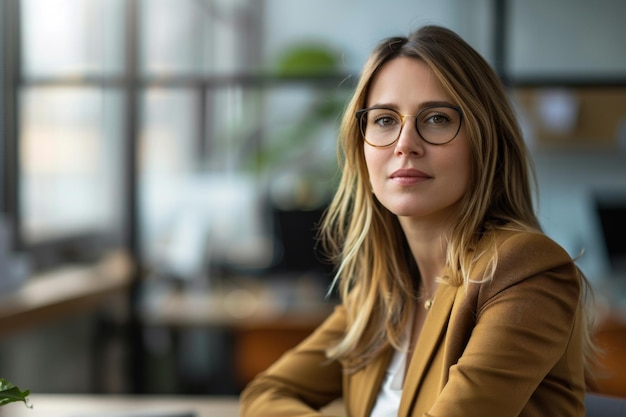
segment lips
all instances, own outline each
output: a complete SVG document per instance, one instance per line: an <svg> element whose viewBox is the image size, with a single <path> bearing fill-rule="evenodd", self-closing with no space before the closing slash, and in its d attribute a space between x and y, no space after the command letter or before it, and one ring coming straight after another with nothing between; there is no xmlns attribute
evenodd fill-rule
<svg viewBox="0 0 626 417"><path fill-rule="evenodd" d="M431 176L419 170L415 169L400 169L390 174L390 179L397 183L405 185L409 185L421 182L428 180L433 178Z"/></svg>
<svg viewBox="0 0 626 417"><path fill-rule="evenodd" d="M390 178L400 178L404 177L415 178L422 178L427 179L432 178L431 176L419 170L415 169L399 169L391 174Z"/></svg>

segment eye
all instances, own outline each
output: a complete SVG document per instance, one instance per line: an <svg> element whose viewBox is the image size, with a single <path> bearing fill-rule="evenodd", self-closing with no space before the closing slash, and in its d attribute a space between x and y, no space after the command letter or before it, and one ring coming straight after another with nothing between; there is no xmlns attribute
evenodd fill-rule
<svg viewBox="0 0 626 417"><path fill-rule="evenodd" d="M368 124L369 124L378 129L385 129L392 128L396 126L400 123L400 119L398 115L385 109L373 109L368 112Z"/></svg>
<svg viewBox="0 0 626 417"><path fill-rule="evenodd" d="M388 127L393 125L397 123L395 119L396 118L394 118L390 116L380 116L373 120L373 122L381 127Z"/></svg>
<svg viewBox="0 0 626 417"><path fill-rule="evenodd" d="M445 124L449 122L450 122L450 118L447 115L439 113L440 114L434 114L430 115L425 119L425 123L427 123L437 125Z"/></svg>

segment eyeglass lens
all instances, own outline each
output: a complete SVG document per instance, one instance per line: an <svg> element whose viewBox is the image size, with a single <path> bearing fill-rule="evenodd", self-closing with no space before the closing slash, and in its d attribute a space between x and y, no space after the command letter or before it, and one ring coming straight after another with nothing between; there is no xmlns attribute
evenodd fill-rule
<svg viewBox="0 0 626 417"><path fill-rule="evenodd" d="M458 110L452 107L431 107L422 110L415 116L401 115L393 109L377 108L367 110L362 113L360 126L363 136L368 143L375 146L389 146L398 139L406 118L414 118L416 128L420 136L427 142L433 144L444 144L454 139L460 130L461 116Z"/></svg>

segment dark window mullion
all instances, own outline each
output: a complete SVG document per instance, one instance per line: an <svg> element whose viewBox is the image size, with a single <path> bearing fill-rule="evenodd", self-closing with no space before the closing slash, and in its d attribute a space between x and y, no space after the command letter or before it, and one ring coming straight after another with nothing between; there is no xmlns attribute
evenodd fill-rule
<svg viewBox="0 0 626 417"><path fill-rule="evenodd" d="M210 125L211 120L207 120L212 116L212 106L210 106L207 96L208 92L201 84L200 86L196 87L195 92L197 96L198 107L197 111L198 117L198 126L197 133L198 137L197 141L197 151L196 155L198 155L196 162L198 165L198 169L203 169L202 165L206 161L210 151L210 147L208 142L207 125Z"/></svg>
<svg viewBox="0 0 626 417"><path fill-rule="evenodd" d="M128 320L127 335L129 354L126 365L130 384L129 388L132 393L138 394L144 392L144 364L143 327L141 323L139 308L142 274L142 261L140 240L139 215L139 206L138 143L140 120L140 103L139 96L142 85L140 81L138 60L139 44L138 36L140 28L139 9L139 0L127 0L125 9L126 37L124 89L126 107L125 116L124 165L124 195L125 243L133 262L133 267L128 303L130 316Z"/></svg>
<svg viewBox="0 0 626 417"><path fill-rule="evenodd" d="M21 55L20 50L20 0L2 0L2 11L3 71L3 81L4 87L3 96L3 138L2 147L3 153L2 182L4 191L2 195L2 209L8 221L9 228L12 238L13 249L20 250L23 243L20 236L20 224L21 218L19 210L20 206L19 200L20 186L18 140L19 134L18 111L18 94L21 87L20 69L21 65L20 59Z"/></svg>

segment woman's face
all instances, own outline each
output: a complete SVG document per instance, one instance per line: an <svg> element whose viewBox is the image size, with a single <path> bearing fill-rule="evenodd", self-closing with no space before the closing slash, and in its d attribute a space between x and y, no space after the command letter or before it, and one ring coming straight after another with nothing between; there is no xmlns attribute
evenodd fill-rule
<svg viewBox="0 0 626 417"><path fill-rule="evenodd" d="M434 145L423 140L418 133L414 117L408 117L396 142L386 147L374 147L364 142L364 154L373 192L382 205L398 216L411 218L450 221L456 213L459 201L469 189L471 171L469 143L464 131L463 125L455 138L446 144ZM367 107L380 106L394 109L401 115L415 115L421 110L434 102L455 105L432 72L425 63L419 60L400 56L390 61L383 66L372 81L368 95Z"/></svg>

